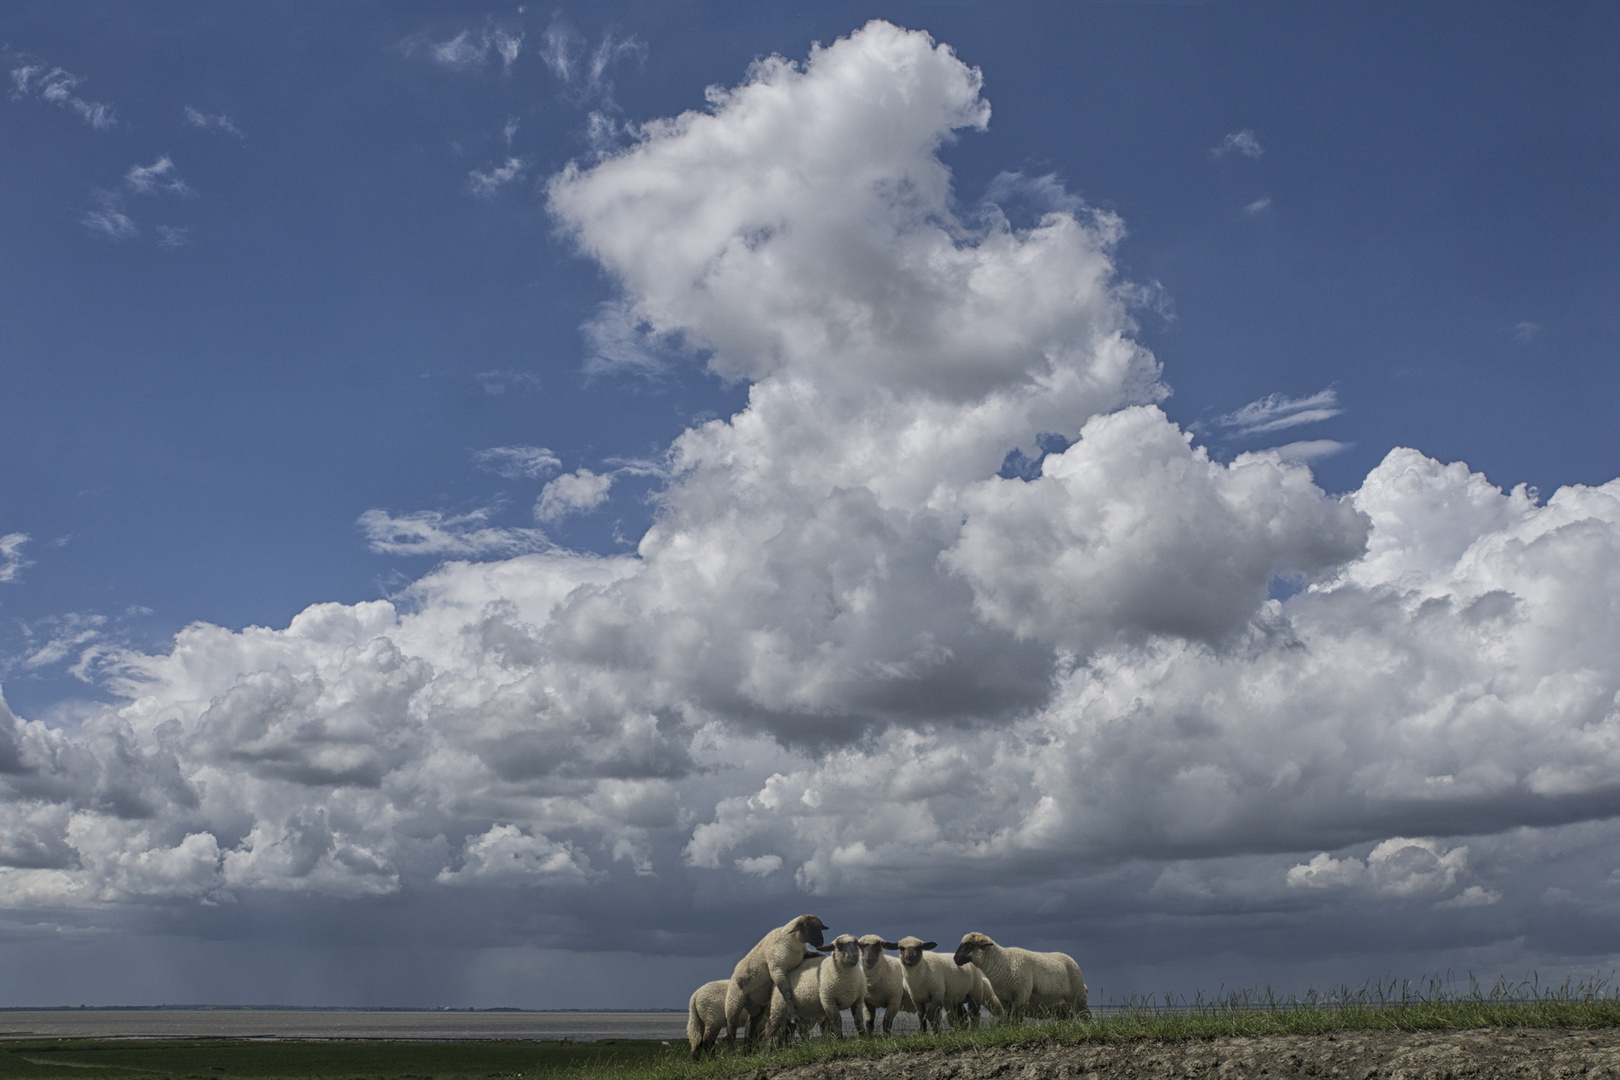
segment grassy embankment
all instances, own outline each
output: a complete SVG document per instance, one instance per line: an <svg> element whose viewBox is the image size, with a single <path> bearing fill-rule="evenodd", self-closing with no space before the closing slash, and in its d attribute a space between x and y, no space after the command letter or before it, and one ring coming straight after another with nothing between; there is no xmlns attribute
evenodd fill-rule
<svg viewBox="0 0 1620 1080"><path fill-rule="evenodd" d="M1620 993L1603 980L1546 989L1530 983L1457 993L1437 979L1421 990L1407 983L1371 984L1358 989L1279 1000L1268 992L1244 991L1186 1000L1136 999L1083 1020L989 1027L938 1035L917 1034L875 1039L818 1039L760 1054L725 1053L701 1063L690 1063L684 1041L616 1040L591 1043L508 1041L413 1042L354 1040L321 1041L197 1040L22 1040L0 1043L0 1080L244 1080L248 1078L397 1078L403 1080L705 1080L847 1057L1008 1047L1026 1043L1091 1043L1291 1034L1310 1035L1353 1030L1455 1030L1484 1027L1620 1027Z"/></svg>

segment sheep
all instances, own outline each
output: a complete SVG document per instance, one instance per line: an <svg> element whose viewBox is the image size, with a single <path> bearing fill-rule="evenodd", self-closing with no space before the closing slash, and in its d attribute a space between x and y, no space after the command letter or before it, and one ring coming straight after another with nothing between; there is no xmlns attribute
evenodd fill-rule
<svg viewBox="0 0 1620 1080"><path fill-rule="evenodd" d="M989 981L975 967L957 967L958 972L969 972L973 975L965 987L961 982L947 983L948 1003L957 993L965 990L965 995L956 1004L951 1019L953 1029L960 1027L963 1021L974 1028L980 1025L983 1010L987 1009L998 1018L1005 1012Z"/></svg>
<svg viewBox="0 0 1620 1080"><path fill-rule="evenodd" d="M725 1007L730 980L715 980L705 984L693 992L689 1001L689 1015L687 1028L692 1060L697 1061L704 1055L713 1051L726 1020ZM759 1013L748 1016L750 1028L756 1023Z"/></svg>
<svg viewBox="0 0 1620 1080"><path fill-rule="evenodd" d="M1006 1017L1017 1021L1032 1012L1053 1013L1059 1016L1089 1016L1087 989L1079 967L1073 958L1061 952L1038 952L1012 947L1002 947L982 933L974 932L965 935L954 955L956 965L976 967L987 978Z"/></svg>
<svg viewBox="0 0 1620 1080"><path fill-rule="evenodd" d="M788 976L796 1012L795 1026L806 1035L818 1023L824 1033L840 1038L844 1037L842 1011L849 1008L857 1031L863 1031L867 1025L865 1003L867 984L858 943L852 935L844 934L833 940L829 955L811 955ZM788 1000L780 993L773 993L768 1028L774 1034L781 1030Z"/></svg>
<svg viewBox="0 0 1620 1080"><path fill-rule="evenodd" d="M864 1004L866 1012L865 1034L873 1035L877 1008L884 1008L883 1035L890 1035L898 1011L918 1012L906 990L902 965L899 959L886 955L884 938L875 934L868 934L858 939L863 965L866 969L867 991Z"/></svg>
<svg viewBox="0 0 1620 1080"><path fill-rule="evenodd" d="M809 946L822 947L826 925L815 915L802 915L766 934L736 965L728 987L725 1005L726 1038L728 1046L734 1046L734 1030L743 1020L745 1014L755 1014L769 1008L774 992L784 999L783 1019L791 1023L798 1019L788 975L804 962ZM777 1032L773 1027L767 1034L774 1039Z"/></svg>
<svg viewBox="0 0 1620 1080"><path fill-rule="evenodd" d="M991 1000L984 997L976 974L962 969L944 954L929 952L937 945L909 935L896 942L883 942L884 948L898 951L906 988L916 1010L923 1030L943 1031L941 1015L950 1014L953 1028L969 1017L976 1023L976 1014L967 1011L964 1004L972 1000L975 1008Z"/></svg>

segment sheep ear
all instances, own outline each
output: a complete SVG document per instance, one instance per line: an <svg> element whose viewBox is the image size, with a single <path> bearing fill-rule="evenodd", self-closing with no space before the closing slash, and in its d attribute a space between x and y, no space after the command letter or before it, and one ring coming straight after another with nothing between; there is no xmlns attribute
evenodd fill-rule
<svg viewBox="0 0 1620 1080"><path fill-rule="evenodd" d="M922 948L929 950L934 950L937 946L937 942L923 942Z"/></svg>
<svg viewBox="0 0 1620 1080"><path fill-rule="evenodd" d="M898 942L883 941L881 946L886 950L896 951L900 949Z"/></svg>

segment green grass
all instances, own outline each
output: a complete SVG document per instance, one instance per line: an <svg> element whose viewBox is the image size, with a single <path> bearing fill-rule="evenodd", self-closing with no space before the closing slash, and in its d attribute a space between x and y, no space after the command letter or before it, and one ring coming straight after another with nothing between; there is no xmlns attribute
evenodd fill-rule
<svg viewBox="0 0 1620 1080"><path fill-rule="evenodd" d="M0 1080L244 1080L294 1078L325 1080L710 1080L843 1058L930 1051L955 1052L1030 1044L1087 1044L1273 1035L1312 1035L1354 1030L1435 1031L1491 1027L1599 1028L1620 1026L1620 993L1604 979L1544 988L1534 981L1457 990L1448 980L1434 979L1422 985L1394 981L1282 999L1268 990L1222 991L1212 996L1135 998L1099 1011L1090 1019L1011 1024L942 1034L816 1040L762 1053L725 1052L704 1062L690 1063L684 1041L608 1040L599 1042L178 1039L37 1039L0 1042Z"/></svg>
<svg viewBox="0 0 1620 1080"><path fill-rule="evenodd" d="M1422 985L1401 981L1281 998L1267 990L1223 991L1209 997L1141 997L1098 1011L1089 1019L1012 1024L936 1035L917 1034L875 1039L820 1039L755 1055L724 1054L700 1064L678 1059L653 1060L602 1071L576 1069L568 1080L715 1080L744 1073L766 1072L838 1058L880 1056L891 1053L956 1052L1034 1044L1120 1043L1141 1040L1169 1041L1239 1036L1312 1035L1351 1030L1437 1031L1492 1027L1598 1028L1620 1026L1620 993L1602 979L1547 988L1534 981L1516 984L1500 982L1486 991L1470 979L1467 991L1454 990L1449 980L1436 978Z"/></svg>

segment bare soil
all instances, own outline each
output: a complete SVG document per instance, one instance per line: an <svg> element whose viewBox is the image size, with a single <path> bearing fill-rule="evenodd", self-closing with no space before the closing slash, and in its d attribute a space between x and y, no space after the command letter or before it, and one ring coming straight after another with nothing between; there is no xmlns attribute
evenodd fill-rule
<svg viewBox="0 0 1620 1080"><path fill-rule="evenodd" d="M1355 1031L1313 1036L1272 1036L1068 1045L1049 1043L1006 1048L896 1053L881 1058L837 1060L753 1075L753 1080L1111 1080L1281 1080L1298 1077L1331 1080L1620 1080L1620 1029L1495 1029L1450 1032Z"/></svg>

